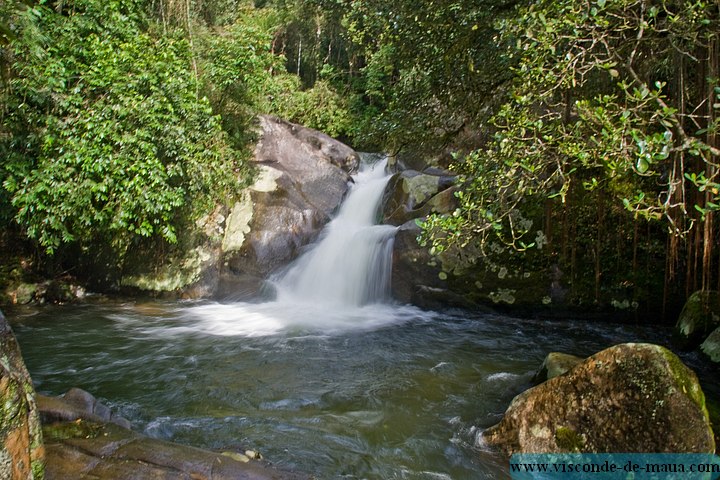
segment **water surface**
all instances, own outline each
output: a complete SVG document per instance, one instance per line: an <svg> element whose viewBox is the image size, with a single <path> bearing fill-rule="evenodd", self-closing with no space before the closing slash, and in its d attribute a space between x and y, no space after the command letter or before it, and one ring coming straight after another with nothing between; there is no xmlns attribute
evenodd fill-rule
<svg viewBox="0 0 720 480"><path fill-rule="evenodd" d="M479 431L497 422L514 395L523 390L548 351L558 350L584 356L621 341L648 341L666 343L667 335L662 329L575 321L546 322L464 312L425 312L407 306L373 305L339 312L278 304L142 303L133 301L25 309L8 312L38 391L55 396L74 386L86 389L128 418L136 429L150 436L211 449L255 448L278 466L309 472L323 479L462 479L505 478L505 460L484 448L477 440ZM692 366L702 369L703 362L693 355L683 357Z"/></svg>

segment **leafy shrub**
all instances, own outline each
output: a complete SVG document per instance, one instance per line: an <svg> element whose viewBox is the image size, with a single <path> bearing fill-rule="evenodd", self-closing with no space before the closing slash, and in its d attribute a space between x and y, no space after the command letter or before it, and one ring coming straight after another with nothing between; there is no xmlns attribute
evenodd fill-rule
<svg viewBox="0 0 720 480"><path fill-rule="evenodd" d="M198 98L198 84L190 67L191 53L187 40L168 37L154 38L142 29L143 17L136 2L129 0L80 0L65 3L66 15L43 8L36 21L43 36L36 39L40 47L20 41L15 43L15 77L11 80L5 128L12 134L3 139L3 185L10 196L17 222L50 253L63 243L103 239L122 253L136 237L160 236L172 244L184 214L202 211L220 192L234 188L234 175L244 171L239 154L229 147L219 120L207 100Z"/></svg>

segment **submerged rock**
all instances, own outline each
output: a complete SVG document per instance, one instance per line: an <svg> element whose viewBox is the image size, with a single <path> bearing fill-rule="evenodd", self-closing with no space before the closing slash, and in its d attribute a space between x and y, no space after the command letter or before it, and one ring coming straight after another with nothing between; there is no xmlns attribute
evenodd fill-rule
<svg viewBox="0 0 720 480"><path fill-rule="evenodd" d="M0 409L0 478L5 479L20 480L43 479L45 451L43 447L40 421L32 382L21 355L20 349L12 331L3 314L0 311Z"/></svg>
<svg viewBox="0 0 720 480"><path fill-rule="evenodd" d="M73 388L60 397L49 397L42 395L37 395L37 401L43 424L58 422L73 422L79 420L84 420L94 422L110 422L127 429L132 427L128 420L113 413L110 408L100 402L90 393L78 388Z"/></svg>
<svg viewBox="0 0 720 480"><path fill-rule="evenodd" d="M533 378L534 383L541 383L564 374L571 370L576 366L583 362L583 358L572 355L559 352L552 352L547 355L538 371Z"/></svg>
<svg viewBox="0 0 720 480"><path fill-rule="evenodd" d="M239 454L216 453L200 449L149 438L112 424L82 421L54 424L44 427L48 460L46 480L84 479L103 480L145 480L149 479L198 480L280 480L307 479L308 477L293 473L280 471Z"/></svg>
<svg viewBox="0 0 720 480"><path fill-rule="evenodd" d="M622 344L604 350L590 357L565 374L551 379L515 397L500 423L484 432L483 437L487 442L509 455L514 453L621 452L712 453L716 449L705 403L705 399L695 374L681 362L677 356L663 347L649 344Z"/></svg>

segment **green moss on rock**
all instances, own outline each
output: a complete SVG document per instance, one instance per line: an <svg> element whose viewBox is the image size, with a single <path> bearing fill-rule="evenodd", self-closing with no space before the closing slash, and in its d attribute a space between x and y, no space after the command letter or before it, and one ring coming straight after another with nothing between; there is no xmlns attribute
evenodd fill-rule
<svg viewBox="0 0 720 480"><path fill-rule="evenodd" d="M200 246L188 252L185 258L174 263L169 263L164 265L155 272L150 273L127 276L123 278L121 284L126 287L132 287L147 291L156 292L172 292L177 291L198 281L204 269L207 265L213 261L213 254Z"/></svg>
<svg viewBox="0 0 720 480"><path fill-rule="evenodd" d="M705 415L709 420L708 412L706 406L704 393L701 388L695 373L682 363L678 356L667 349L662 347L658 347L664 356L677 388L689 397Z"/></svg>
<svg viewBox="0 0 720 480"><path fill-rule="evenodd" d="M22 359L19 347L11 330L4 317L0 311L0 384L0 478L11 478L15 480L38 480L44 478L44 449L41 432L39 427L40 423L32 382Z"/></svg>
<svg viewBox="0 0 720 480"><path fill-rule="evenodd" d="M559 449L571 452L578 452L582 450L585 444L585 439L573 429L561 426L556 429L555 434L555 441Z"/></svg>
<svg viewBox="0 0 720 480"><path fill-rule="evenodd" d="M565 374L547 381L517 396L508 409L502 421L484 432L485 441L509 454L526 452L541 453L561 453L570 451L591 452L713 453L715 449L714 437L705 403L705 397L694 373L682 363L678 357L664 347L650 344L622 344L602 351L590 357Z"/></svg>
<svg viewBox="0 0 720 480"><path fill-rule="evenodd" d="M43 425L43 435L46 441L71 439L78 438L88 439L98 437L101 433L104 425L79 419L73 422L60 422L47 425Z"/></svg>

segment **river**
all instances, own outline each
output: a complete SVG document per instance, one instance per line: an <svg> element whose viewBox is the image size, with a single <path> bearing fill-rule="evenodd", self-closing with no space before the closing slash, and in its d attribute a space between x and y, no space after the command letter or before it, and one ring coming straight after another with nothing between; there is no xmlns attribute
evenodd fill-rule
<svg viewBox="0 0 720 480"><path fill-rule="evenodd" d="M278 466L311 473L322 479L461 479L504 478L505 460L483 448L477 441L478 430L497 423L513 396L525 388L547 352L557 350L586 356L612 344L628 341L667 342L663 329L572 321L537 321L459 311L438 313L397 306L395 322L330 332L299 326L265 335L220 334L198 327L197 308L217 308L214 304L145 303L112 301L73 306L18 309L8 313L38 392L57 396L74 386L88 390L133 422L134 429L151 436L212 449L254 448ZM694 354L683 358L689 365L702 369L702 363Z"/></svg>
<svg viewBox="0 0 720 480"><path fill-rule="evenodd" d="M134 429L150 436L216 450L255 448L278 467L310 473L321 479L491 479L507 477L506 460L483 446L478 432L499 421L513 396L530 386L530 380L548 352L559 351L585 356L617 343L635 341L668 344L669 334L663 328L607 324L578 319L563 321L522 320L500 315L455 310L427 311L387 300L393 227L374 226L376 204L387 176L381 167L365 169L356 179L352 193L315 248L271 280L275 299L252 303L170 302L92 298L78 305L15 308L8 313L38 392L57 396L72 387L84 388L132 422ZM682 358L709 380L713 375L694 353ZM703 388L718 389L710 379Z"/></svg>

